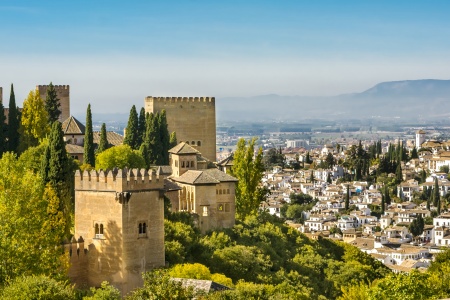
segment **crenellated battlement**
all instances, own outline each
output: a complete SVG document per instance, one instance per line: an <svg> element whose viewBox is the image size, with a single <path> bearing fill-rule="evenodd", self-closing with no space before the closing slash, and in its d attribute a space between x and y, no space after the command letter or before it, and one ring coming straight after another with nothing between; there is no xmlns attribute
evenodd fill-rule
<svg viewBox="0 0 450 300"><path fill-rule="evenodd" d="M203 103L215 103L215 97L157 97L149 96L145 98L145 101L165 102L174 103Z"/></svg>
<svg viewBox="0 0 450 300"><path fill-rule="evenodd" d="M84 191L109 191L122 192L131 191L154 190L161 190L164 186L164 178L157 175L154 170L138 169L118 169L116 168L112 170L102 170L98 171L94 170L81 172L78 169L75 174L75 190Z"/></svg>
<svg viewBox="0 0 450 300"><path fill-rule="evenodd" d="M56 91L57 90L67 90L71 87L68 85L53 85ZM46 88L49 86L47 85L38 85L37 88L39 89Z"/></svg>

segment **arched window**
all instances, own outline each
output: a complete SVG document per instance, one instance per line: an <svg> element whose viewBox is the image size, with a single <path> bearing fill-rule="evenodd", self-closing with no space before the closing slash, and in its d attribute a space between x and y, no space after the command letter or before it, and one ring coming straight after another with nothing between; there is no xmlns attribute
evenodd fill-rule
<svg viewBox="0 0 450 300"><path fill-rule="evenodd" d="M101 223L95 223L94 227L95 233L95 237L96 239L100 239L104 238L104 225Z"/></svg>
<svg viewBox="0 0 450 300"><path fill-rule="evenodd" d="M146 233L146 223L143 223L143 227L142 230L145 235Z"/></svg>
<svg viewBox="0 0 450 300"><path fill-rule="evenodd" d="M103 224L100 224L100 234L103 235L104 233L104 228Z"/></svg>
<svg viewBox="0 0 450 300"><path fill-rule="evenodd" d="M140 222L138 225L138 236L139 238L146 237L147 237L147 233L146 226L147 228L146 222Z"/></svg>
<svg viewBox="0 0 450 300"><path fill-rule="evenodd" d="M222 190L220 188L219 190L219 194L221 195L222 194Z"/></svg>
<svg viewBox="0 0 450 300"><path fill-rule="evenodd" d="M201 146L201 141L197 141L197 146Z"/></svg>
<svg viewBox="0 0 450 300"><path fill-rule="evenodd" d="M192 141L193 142L191 143L194 147L196 145L195 141Z"/></svg>
<svg viewBox="0 0 450 300"><path fill-rule="evenodd" d="M96 235L99 234L99 224L96 223L95 226L95 233Z"/></svg>
<svg viewBox="0 0 450 300"><path fill-rule="evenodd" d="M138 228L139 235L140 234L144 233L143 232L142 227L142 223L139 223Z"/></svg>

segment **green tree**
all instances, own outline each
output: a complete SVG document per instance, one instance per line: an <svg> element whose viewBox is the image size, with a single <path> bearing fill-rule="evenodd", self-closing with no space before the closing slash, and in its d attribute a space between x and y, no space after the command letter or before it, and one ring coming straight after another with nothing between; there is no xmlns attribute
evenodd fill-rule
<svg viewBox="0 0 450 300"><path fill-rule="evenodd" d="M106 126L104 122L101 127L100 135L100 139L99 144L97 150L97 154L99 154L109 148L109 144L107 138Z"/></svg>
<svg viewBox="0 0 450 300"><path fill-rule="evenodd" d="M169 144L169 149L170 149L176 146L177 145L177 141L176 132L172 132L170 135Z"/></svg>
<svg viewBox="0 0 450 300"><path fill-rule="evenodd" d="M121 292L116 288L108 283L107 281L104 281L100 284L102 285L98 288L92 287L91 286L89 296L83 297L83 300L121 300L122 298Z"/></svg>
<svg viewBox="0 0 450 300"><path fill-rule="evenodd" d="M133 150L135 150L139 148L138 142L139 138L139 131L138 116L135 105L133 105L130 111L130 113L127 126L125 135L124 142L125 145L129 145Z"/></svg>
<svg viewBox="0 0 450 300"><path fill-rule="evenodd" d="M127 145L118 145L110 148L97 155L95 165L97 170L103 169L103 170L116 168L144 168L146 167L144 159L139 152L139 151L131 149L131 147Z"/></svg>
<svg viewBox="0 0 450 300"><path fill-rule="evenodd" d="M396 179L397 183L399 183L403 181L403 177L401 165L401 162L398 162L396 170Z"/></svg>
<svg viewBox="0 0 450 300"><path fill-rule="evenodd" d="M415 238L423 233L424 227L425 225L424 220L421 215L417 215L419 216L411 222L409 226L409 230L414 237Z"/></svg>
<svg viewBox="0 0 450 300"><path fill-rule="evenodd" d="M142 107L139 114L138 123L138 134L137 147L139 148L142 144L144 140L146 123L146 114L145 109L146 108Z"/></svg>
<svg viewBox="0 0 450 300"><path fill-rule="evenodd" d="M335 159L332 153L330 151L327 155L325 162L326 162L327 168L333 168L335 164L336 164Z"/></svg>
<svg viewBox="0 0 450 300"><path fill-rule="evenodd" d="M2 101L0 101L0 159L4 152L8 151L7 146L7 129L6 118L3 112L4 112L4 107Z"/></svg>
<svg viewBox="0 0 450 300"><path fill-rule="evenodd" d="M40 173L44 183L49 183L56 190L61 201L58 210L63 213L67 221L66 226L66 233L69 234L71 227L71 221L74 186L74 174L75 166L72 160L68 155L65 146L61 124L57 121L53 123L49 138L48 145L45 149L42 158Z"/></svg>
<svg viewBox="0 0 450 300"><path fill-rule="evenodd" d="M0 290L0 298L6 300L21 300L25 299L30 300L45 300L49 299L56 300L75 300L75 294L71 285L67 282L58 281L45 275L39 275L37 276L29 276L17 277L2 290Z"/></svg>
<svg viewBox="0 0 450 300"><path fill-rule="evenodd" d="M414 146L411 152L411 159L418 159L418 153L416 147Z"/></svg>
<svg viewBox="0 0 450 300"><path fill-rule="evenodd" d="M440 192L438 179L436 176L434 180L433 197L433 205L439 209L438 214L440 214Z"/></svg>
<svg viewBox="0 0 450 300"><path fill-rule="evenodd" d="M39 91L32 91L28 95L23 104L20 127L19 126L20 137L19 152L23 152L30 147L36 146L40 143L38 142L47 135L49 131L48 120L48 115L45 106L44 102L40 96Z"/></svg>
<svg viewBox="0 0 450 300"><path fill-rule="evenodd" d="M0 200L0 285L4 284L6 279L13 279L22 275L45 274L56 276L64 276L66 271L66 260L59 247L63 239L67 221L62 213L58 210L61 202L55 190L49 185L45 186L38 175L25 168L22 162L18 161L13 153L5 153L0 161Z"/></svg>
<svg viewBox="0 0 450 300"><path fill-rule="evenodd" d="M236 209L237 215L241 218L245 218L247 215L256 213L258 210L261 202L265 200L266 193L263 188L260 187L260 182L263 176L264 168L262 161L262 148L259 149L256 155L254 149L256 141L256 137L247 142L241 138L238 142L236 151L234 153L234 163L232 171L232 175L236 177L239 180L236 187Z"/></svg>
<svg viewBox="0 0 450 300"><path fill-rule="evenodd" d="M47 111L48 117L48 121L50 125L54 123L52 122L58 121L61 114L61 110L59 109L61 105L59 100L57 96L57 93L51 81L47 88L46 94L45 105L45 110Z"/></svg>
<svg viewBox="0 0 450 300"><path fill-rule="evenodd" d="M11 84L11 89L9 103L8 126L8 132L7 136L8 142L8 151L17 152L18 150L20 137L19 133L20 119L20 113L17 106L16 106L14 90L13 84Z"/></svg>
<svg viewBox="0 0 450 300"><path fill-rule="evenodd" d="M167 119L165 110L162 110L160 114L159 112L158 119L158 127L160 132L160 136L161 150L162 152L160 164L164 165L168 165L169 163L169 154L168 152L170 148L170 135L168 129Z"/></svg>
<svg viewBox="0 0 450 300"><path fill-rule="evenodd" d="M45 151L48 146L48 139L44 139L38 146L29 148L24 152L20 155L19 160L27 169L32 171L39 174L42 166L42 162Z"/></svg>
<svg viewBox="0 0 450 300"><path fill-rule="evenodd" d="M176 281L171 279L166 270L158 269L145 273L143 275L144 282L143 287L139 288L133 291L126 299L131 300L135 300L148 299L155 300L159 299L188 300L193 299L195 295L194 291L192 287L186 288L183 287L181 281Z"/></svg>
<svg viewBox="0 0 450 300"><path fill-rule="evenodd" d="M346 187L346 191L345 206L345 210L348 210L349 208L350 191L350 187L347 183Z"/></svg>
<svg viewBox="0 0 450 300"><path fill-rule="evenodd" d="M91 106L92 105L88 104L86 116L86 125L85 129L84 146L84 153L83 160L84 158L84 163L93 166L95 166L95 156L93 140L92 116L91 111Z"/></svg>
<svg viewBox="0 0 450 300"><path fill-rule="evenodd" d="M383 193L381 193L381 215L384 215L385 211L385 205L386 207L385 202L385 195L384 197Z"/></svg>

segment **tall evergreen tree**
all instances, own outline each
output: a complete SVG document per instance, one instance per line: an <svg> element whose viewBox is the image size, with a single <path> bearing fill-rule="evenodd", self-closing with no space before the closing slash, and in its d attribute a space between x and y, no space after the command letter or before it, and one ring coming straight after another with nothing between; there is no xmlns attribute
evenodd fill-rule
<svg viewBox="0 0 450 300"><path fill-rule="evenodd" d="M85 136L84 139L84 163L93 166L95 166L95 157L93 141L93 135L92 120L91 107L88 103L86 118Z"/></svg>
<svg viewBox="0 0 450 300"><path fill-rule="evenodd" d="M177 141L176 132L172 132L170 135L169 145L169 149L170 149L176 146L177 145Z"/></svg>
<svg viewBox="0 0 450 300"><path fill-rule="evenodd" d="M7 143L6 135L7 137L7 131L6 118L4 114L4 107L2 101L0 101L0 158L2 157L3 153L7 151L7 146L6 141Z"/></svg>
<svg viewBox="0 0 450 300"><path fill-rule="evenodd" d="M396 170L396 179L398 183L399 183L403 181L403 177L402 173L401 162L398 162L398 164Z"/></svg>
<svg viewBox="0 0 450 300"><path fill-rule="evenodd" d="M434 187L433 194L433 205L436 207L438 207L440 203L440 194L439 185L437 177L435 177Z"/></svg>
<svg viewBox="0 0 450 300"><path fill-rule="evenodd" d="M411 159L417 159L418 157L418 155L416 147L414 145L414 149L413 147L411 154Z"/></svg>
<svg viewBox="0 0 450 300"><path fill-rule="evenodd" d="M168 152L170 148L170 133L169 135L167 120L166 115L166 111L162 110L158 117L158 125L160 133L161 148L162 152L161 159L161 164L166 165L170 164L169 163L169 154Z"/></svg>
<svg viewBox="0 0 450 300"><path fill-rule="evenodd" d="M146 116L145 109L146 108L142 107L139 114L138 123L138 134L137 147L139 148L143 142L145 133L146 121Z"/></svg>
<svg viewBox="0 0 450 300"><path fill-rule="evenodd" d="M391 204L391 200L388 186L386 184L384 188L386 190L384 191L385 201L386 205L390 205Z"/></svg>
<svg viewBox="0 0 450 300"><path fill-rule="evenodd" d="M61 107L60 100L57 96L57 93L51 81L47 88L45 102L45 110L47 111L49 124L53 124L53 122L58 121L61 114L60 105Z"/></svg>
<svg viewBox="0 0 450 300"><path fill-rule="evenodd" d="M138 117L135 105L133 105L130 111L127 127L124 140L124 144L128 145L134 150L138 149L139 148L138 141L139 132L137 131L139 130L138 125Z"/></svg>
<svg viewBox="0 0 450 300"><path fill-rule="evenodd" d="M383 194L381 194L381 214L384 215L385 211L385 198Z"/></svg>
<svg viewBox="0 0 450 300"><path fill-rule="evenodd" d="M13 84L11 84L11 89L9 103L8 126L8 136L7 134L8 142L8 151L16 152L17 154L19 143L19 132L20 116L18 108L16 105Z"/></svg>
<svg viewBox="0 0 450 300"><path fill-rule="evenodd" d="M109 144L107 138L106 126L105 123L103 123L101 128L100 135L100 139L99 144L97 150L97 154L98 154L108 149Z"/></svg>
<svg viewBox="0 0 450 300"><path fill-rule="evenodd" d="M44 183L52 185L61 201L58 210L63 213L67 220L69 220L72 213L72 205L74 185L74 171L73 164L66 151L62 128L60 123L57 121L52 124L52 128L50 133L48 146L46 148L42 160L40 173ZM70 227L71 221L67 222L66 233L70 233Z"/></svg>
<svg viewBox="0 0 450 300"><path fill-rule="evenodd" d="M350 192L350 187L347 183L346 187L347 187L345 202L345 210L348 210L349 208Z"/></svg>

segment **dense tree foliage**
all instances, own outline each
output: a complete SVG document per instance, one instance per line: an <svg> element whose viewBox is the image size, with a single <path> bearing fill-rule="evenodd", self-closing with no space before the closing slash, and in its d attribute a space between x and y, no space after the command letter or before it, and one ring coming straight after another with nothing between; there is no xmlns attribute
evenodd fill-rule
<svg viewBox="0 0 450 300"><path fill-rule="evenodd" d="M145 162L139 151L131 149L131 147L127 145L118 145L110 148L97 155L95 165L97 170L103 169L103 170L116 168L125 168L123 167L132 168L146 168Z"/></svg>
<svg viewBox="0 0 450 300"><path fill-rule="evenodd" d="M84 163L93 166L95 166L95 154L93 140L92 116L91 110L91 106L92 105L88 104L86 116L85 136L84 139L84 153L83 160L84 158Z"/></svg>
<svg viewBox="0 0 450 300"><path fill-rule="evenodd" d="M262 149L260 148L255 156L255 146L256 140L255 138L247 142L241 138L238 142L234 156L232 174L234 176L239 180L236 187L236 212L239 217L244 218L248 215L255 213L259 208L261 202L265 200L266 192L260 185L260 182L263 176L264 168L262 161Z"/></svg>
<svg viewBox="0 0 450 300"><path fill-rule="evenodd" d="M266 169L268 169L274 166L279 166L283 168L284 168L286 161L285 157L282 153L281 148L277 149L276 148L272 148L268 150L267 151L263 157L263 162Z"/></svg>
<svg viewBox="0 0 450 300"><path fill-rule="evenodd" d="M100 134L100 139L96 154L102 153L104 151L109 148L109 143L107 139L106 125L104 122L101 127Z"/></svg>
<svg viewBox="0 0 450 300"><path fill-rule="evenodd" d="M4 112L4 107L2 101L0 101L0 159L2 155L2 154L8 150L7 147L7 129L6 118L3 112Z"/></svg>
<svg viewBox="0 0 450 300"><path fill-rule="evenodd" d="M177 141L176 132L172 132L170 135L169 144L169 149L170 149L176 146L177 145Z"/></svg>
<svg viewBox="0 0 450 300"><path fill-rule="evenodd" d="M146 108L142 107L139 113L138 124L138 129L137 127L138 133L138 137L137 144L139 148L141 144L142 145L144 139L146 123L146 114L145 109Z"/></svg>
<svg viewBox="0 0 450 300"><path fill-rule="evenodd" d="M45 108L44 102L40 96L39 91L32 91L28 95L23 104L23 108L21 117L21 121L19 129L20 135L19 151L20 153L24 151L30 147L37 146L40 140L45 137L48 133L50 128L48 124L48 114Z"/></svg>
<svg viewBox="0 0 450 300"><path fill-rule="evenodd" d="M58 121L61 114L60 105L61 107L60 101L61 100L57 98L57 93L51 81L47 88L45 97L45 109L47 113L48 117L49 125L53 124L53 122ZM45 95L40 95L43 96Z"/></svg>
<svg viewBox="0 0 450 300"><path fill-rule="evenodd" d="M135 105L133 105L130 111L130 113L129 117L125 134L124 142L122 142L126 145L128 145L134 150L138 149L140 145L138 144L139 140L139 123L138 116Z"/></svg>
<svg viewBox="0 0 450 300"><path fill-rule="evenodd" d="M0 290L0 298L6 300L21 300L25 299L30 300L75 300L76 298L72 286L67 282L58 281L45 275L41 275L37 276L29 276L17 277L2 290Z"/></svg>
<svg viewBox="0 0 450 300"><path fill-rule="evenodd" d="M49 185L45 186L39 176L25 168L22 162L17 160L13 154L7 153L0 160L0 285L8 279L12 279L22 275L43 274L58 276L65 274L66 265L59 247L64 236L67 220L59 209L61 202L55 190Z"/></svg>

